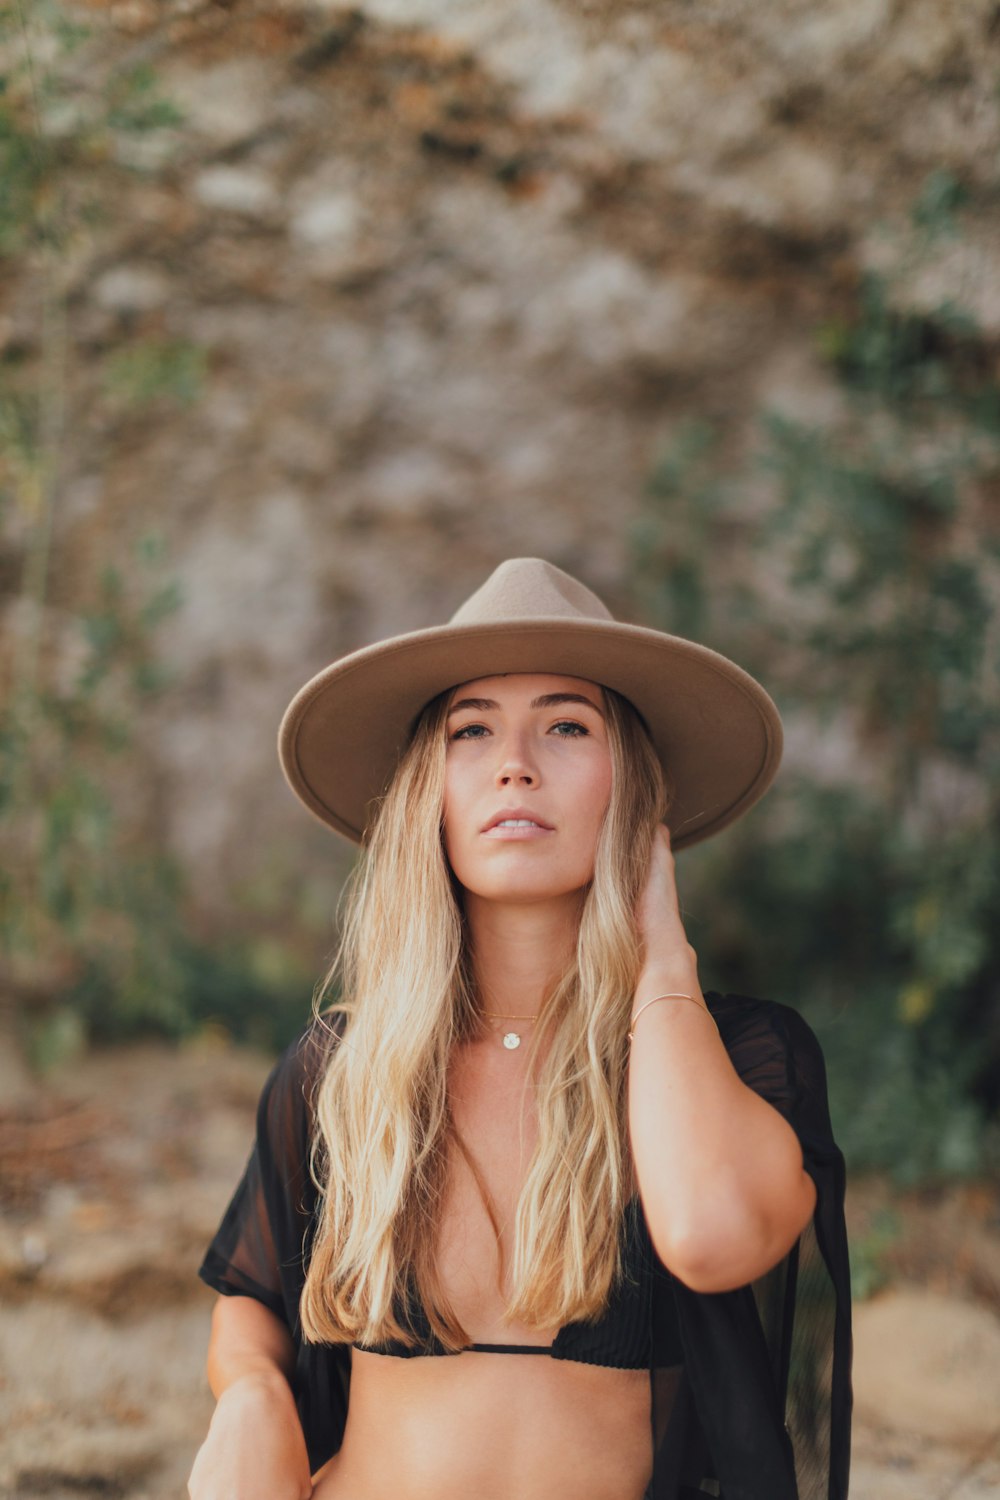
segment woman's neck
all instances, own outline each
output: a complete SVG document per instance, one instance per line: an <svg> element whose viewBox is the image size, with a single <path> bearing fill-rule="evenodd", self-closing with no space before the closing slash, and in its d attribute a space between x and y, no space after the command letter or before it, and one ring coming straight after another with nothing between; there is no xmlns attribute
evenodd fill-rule
<svg viewBox="0 0 1000 1500"><path fill-rule="evenodd" d="M473 973L483 1010L521 1016L537 1015L550 986L573 960L577 938L580 906L577 894L559 902L509 905L481 899L466 891L465 908L473 961Z"/></svg>

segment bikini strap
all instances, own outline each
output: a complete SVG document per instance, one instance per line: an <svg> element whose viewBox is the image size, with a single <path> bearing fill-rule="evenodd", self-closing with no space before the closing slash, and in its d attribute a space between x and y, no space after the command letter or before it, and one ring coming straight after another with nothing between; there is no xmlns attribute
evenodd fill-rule
<svg viewBox="0 0 1000 1500"><path fill-rule="evenodd" d="M479 1352L516 1354L551 1354L552 1345L525 1345L481 1343L472 1343L468 1348L473 1351Z"/></svg>

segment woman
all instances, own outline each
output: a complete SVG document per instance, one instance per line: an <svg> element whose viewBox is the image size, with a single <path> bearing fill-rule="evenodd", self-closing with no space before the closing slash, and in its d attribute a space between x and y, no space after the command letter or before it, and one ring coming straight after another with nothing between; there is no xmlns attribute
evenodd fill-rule
<svg viewBox="0 0 1000 1500"><path fill-rule="evenodd" d="M337 964L342 997L315 1018L273 1069L259 1101L255 1150L199 1273L217 1291L207 1372L218 1406L188 1483L192 1499L357 1500L638 1500L721 1494L728 1500L844 1500L848 1487L850 1334L842 1159L830 1135L822 1057L812 1032L789 1006L702 990L679 910L672 851L725 828L765 792L781 758L781 722L767 693L736 665L701 645L619 622L576 580L538 559L505 562L448 623L359 650L317 674L288 705L278 743L292 789L324 823L367 846L354 878Z"/></svg>

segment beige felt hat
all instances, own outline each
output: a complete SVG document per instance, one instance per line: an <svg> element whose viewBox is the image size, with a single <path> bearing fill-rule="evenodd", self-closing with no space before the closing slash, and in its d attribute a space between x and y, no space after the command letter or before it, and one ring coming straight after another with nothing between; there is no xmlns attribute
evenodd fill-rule
<svg viewBox="0 0 1000 1500"><path fill-rule="evenodd" d="M777 772L783 743L781 720L772 699L754 678L723 655L680 637L615 620L600 599L576 579L542 559L521 558L504 561L445 624L410 632L355 651L326 666L297 692L283 715L277 740L281 766L292 789L316 817L355 843L362 839L372 801L386 789L419 712L431 698L453 686L485 675L528 672L578 676L619 691L642 715L677 794L667 820L674 850L708 838L739 818L764 794Z"/></svg>

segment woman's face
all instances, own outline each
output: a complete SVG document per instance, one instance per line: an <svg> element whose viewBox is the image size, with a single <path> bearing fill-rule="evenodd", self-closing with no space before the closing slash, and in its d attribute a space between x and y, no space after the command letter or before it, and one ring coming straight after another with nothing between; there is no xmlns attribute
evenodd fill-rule
<svg viewBox="0 0 1000 1500"><path fill-rule="evenodd" d="M466 890L486 899L532 903L581 890L593 877L597 838L611 793L612 767L601 687L581 678L544 674L513 674L474 679L453 690L448 712L443 825L446 854L457 879Z"/></svg>

